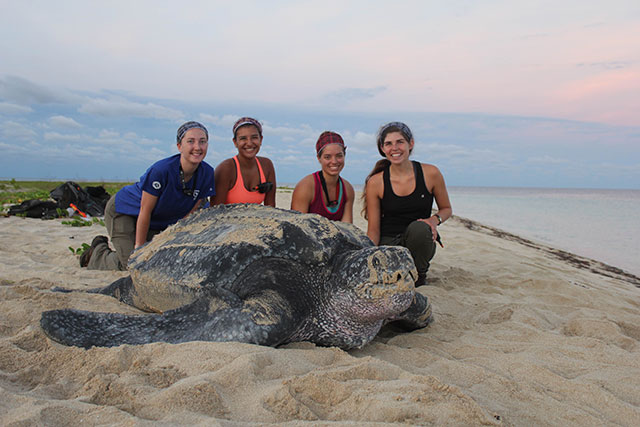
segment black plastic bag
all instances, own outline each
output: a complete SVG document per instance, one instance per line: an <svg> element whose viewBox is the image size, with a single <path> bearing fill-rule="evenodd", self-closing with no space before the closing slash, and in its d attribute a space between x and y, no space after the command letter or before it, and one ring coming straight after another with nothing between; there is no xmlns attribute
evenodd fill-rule
<svg viewBox="0 0 640 427"><path fill-rule="evenodd" d="M8 212L9 215L23 215L30 218L35 218L50 219L60 217L57 210L58 206L57 202L49 201L44 201L36 199L33 199L24 201L18 205L11 205Z"/></svg>

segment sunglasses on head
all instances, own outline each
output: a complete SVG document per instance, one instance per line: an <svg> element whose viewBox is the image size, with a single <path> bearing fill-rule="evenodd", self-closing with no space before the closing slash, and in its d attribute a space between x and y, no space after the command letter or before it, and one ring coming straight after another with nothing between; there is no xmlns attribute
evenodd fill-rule
<svg viewBox="0 0 640 427"><path fill-rule="evenodd" d="M273 189L273 183L271 182L265 182L259 184L251 189L251 191L256 191L260 193L267 193Z"/></svg>

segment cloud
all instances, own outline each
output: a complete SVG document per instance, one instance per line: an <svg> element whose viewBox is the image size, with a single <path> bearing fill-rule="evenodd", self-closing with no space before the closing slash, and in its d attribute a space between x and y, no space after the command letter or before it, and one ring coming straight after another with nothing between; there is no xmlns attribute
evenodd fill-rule
<svg viewBox="0 0 640 427"><path fill-rule="evenodd" d="M303 142L303 140L310 138L317 138L317 137L321 131L315 130L309 125L304 123L297 126L298 127L286 126L273 126L268 122L263 123L263 130L265 134L275 138L287 139L293 141Z"/></svg>
<svg viewBox="0 0 640 427"><path fill-rule="evenodd" d="M414 147L414 155L427 159L431 159L428 161L445 160L453 162L461 162L472 161L479 156L486 157L494 157L494 153L486 149L474 149L453 144L442 144L438 143L422 144L417 143Z"/></svg>
<svg viewBox="0 0 640 427"><path fill-rule="evenodd" d="M0 124L0 138L4 139L4 143L12 140L25 141L33 141L38 135L37 133L28 127L20 123L12 121L7 121Z"/></svg>
<svg viewBox="0 0 640 427"><path fill-rule="evenodd" d="M263 127L263 134L270 139L276 138L286 142L300 142L301 139L308 138L319 131L315 130L308 124L301 124L295 127L283 125L284 126L274 126L268 121L260 121ZM211 124L228 130L231 135L233 125L241 116L228 114L220 115L215 115L204 113L200 113L197 118L205 124ZM226 136L221 139L227 140Z"/></svg>
<svg viewBox="0 0 640 427"><path fill-rule="evenodd" d="M0 113L5 114L21 114L33 112L33 109L27 106L25 106L4 102L0 102Z"/></svg>
<svg viewBox="0 0 640 427"><path fill-rule="evenodd" d="M90 136L82 134L63 134L56 132L45 132L43 136L45 141L49 141L56 142L54 141L73 142L84 142L90 140L91 138Z"/></svg>
<svg viewBox="0 0 640 427"><path fill-rule="evenodd" d="M120 133L118 132L104 129L100 131L99 136L101 138L116 138L120 136Z"/></svg>
<svg viewBox="0 0 640 427"><path fill-rule="evenodd" d="M60 115L56 115L49 118L48 123L55 127L68 128L79 128L83 126L73 119L65 116Z"/></svg>
<svg viewBox="0 0 640 427"><path fill-rule="evenodd" d="M361 183L379 156L375 144L376 131L379 125L390 120L403 120L412 128L417 143L412 159L437 165L443 172L449 185L565 185L628 187L638 181L638 168L628 164L638 157L640 128L536 117L467 113L372 112L342 113L333 108L310 108L294 104L256 103L250 106L263 121L265 140L260 154L270 158L276 166L278 181L292 183L318 168L314 144L322 130L334 130L342 135L348 148L347 163L342 175L355 184ZM177 119L196 117L210 128L211 141L207 161L214 166L237 152L230 140L232 126L239 116L236 111L247 108L247 103L222 105L200 102L190 107L184 99L145 98L123 91L104 89L97 93L86 92L65 105L23 104L1 98L0 109L26 116L0 116L0 145L3 153L0 164L6 176L38 177L43 176L62 177L82 166L85 178L138 177L151 163L176 152L174 138ZM53 96L58 92L23 80L9 79L15 93L40 93L24 97L42 102L65 98ZM624 75L629 82L636 75L627 70L611 70L617 76ZM584 177L584 170L598 170L599 175ZM606 169L597 167L604 161L612 165ZM7 93L7 78L1 88ZM385 107L385 103L375 99L375 103ZM540 182L541 176L547 176L547 182Z"/></svg>
<svg viewBox="0 0 640 427"><path fill-rule="evenodd" d="M285 156L280 159L280 163L287 164L300 164L300 160L301 160L299 156L289 155L290 156ZM303 163L307 163L309 162L305 162Z"/></svg>
<svg viewBox="0 0 640 427"><path fill-rule="evenodd" d="M149 164L169 155L171 151L164 149L166 144L159 140L141 137L133 132L120 133L116 131L103 129L95 134L87 133L73 133L45 132L43 136L44 143L36 144L33 148L34 155L33 162L44 160L49 163L53 158L57 161L72 158L84 158L87 162L99 165L105 162L119 162L124 159L133 160L137 163ZM10 153L16 154L17 150L11 150Z"/></svg>
<svg viewBox="0 0 640 427"><path fill-rule="evenodd" d="M149 102L145 104L128 100L123 97L118 96L107 99L105 98L97 98L91 99L83 103L77 110L82 113L106 117L130 117L177 120L183 120L185 114L178 110Z"/></svg>
<svg viewBox="0 0 640 427"><path fill-rule="evenodd" d="M346 88L330 92L326 96L327 99L332 100L340 100L349 102L349 101L365 99L370 99L387 90L387 86L378 86L371 88Z"/></svg>
<svg viewBox="0 0 640 427"><path fill-rule="evenodd" d="M526 159L526 162L536 164L549 165L551 164L556 165L569 164L570 161L560 158L553 157L548 155L533 157Z"/></svg>
<svg viewBox="0 0 640 427"><path fill-rule="evenodd" d="M589 67L603 69L607 70L616 69L626 68L631 67L632 63L628 61L605 61L607 62L584 63L580 63L576 65L579 67Z"/></svg>
<svg viewBox="0 0 640 427"><path fill-rule="evenodd" d="M367 152L371 151L377 154L376 141L376 135L358 130L354 132L348 130L341 132L341 136L344 138L345 144L350 152Z"/></svg>
<svg viewBox="0 0 640 427"><path fill-rule="evenodd" d="M0 138L0 150L3 154L3 157L7 158L12 155L17 156L21 156L28 155L33 152L34 148L33 146L34 144L31 140L24 143L18 144L12 143L14 144L4 143ZM4 164L2 170L5 171L9 169L9 165L5 166ZM2 135L1 130L0 131L0 135Z"/></svg>
<svg viewBox="0 0 640 427"><path fill-rule="evenodd" d="M0 77L0 97L12 101L21 105L40 104L68 104L78 102L82 97L65 90L42 86L20 77L9 75Z"/></svg>
<svg viewBox="0 0 640 427"><path fill-rule="evenodd" d="M200 113L198 117L200 121L213 124L217 126L224 127L231 129L233 125L239 117L234 115L228 115L218 116L205 113Z"/></svg>

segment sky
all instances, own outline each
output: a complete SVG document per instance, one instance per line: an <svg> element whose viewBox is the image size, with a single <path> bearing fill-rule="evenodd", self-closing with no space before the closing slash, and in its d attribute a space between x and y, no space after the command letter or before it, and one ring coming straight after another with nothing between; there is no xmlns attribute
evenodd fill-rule
<svg viewBox="0 0 640 427"><path fill-rule="evenodd" d="M0 179L136 180L153 162L176 153L175 131L183 121L198 120L210 129L210 145L206 161L213 166L235 154L230 127L239 116L254 116L265 125L261 154L273 160L279 182L292 184L319 168L313 147L322 130L332 130L342 134L348 148L343 177L360 186L379 156L374 141L380 125L397 120L409 124L415 136L414 159L439 166L449 186L501 186L640 189L640 4L637 0L471 1L186 1L0 1Z"/></svg>

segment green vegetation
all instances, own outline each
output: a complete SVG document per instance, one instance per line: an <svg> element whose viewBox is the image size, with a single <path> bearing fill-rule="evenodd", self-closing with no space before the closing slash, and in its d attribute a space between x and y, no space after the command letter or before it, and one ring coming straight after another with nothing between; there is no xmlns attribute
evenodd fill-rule
<svg viewBox="0 0 640 427"><path fill-rule="evenodd" d="M70 246L68 247L71 252L75 255L79 256L83 254L86 250L90 248L90 245L86 243L82 243L82 246L78 248L74 248Z"/></svg>
<svg viewBox="0 0 640 427"><path fill-rule="evenodd" d="M69 220L61 221L61 224L68 225L74 227L92 226L94 224L99 224L105 227L105 224L103 220L94 216L92 219L84 219L77 217L72 218L74 219Z"/></svg>
<svg viewBox="0 0 640 427"><path fill-rule="evenodd" d="M18 204L25 200L35 199L48 200L50 191L67 181L18 181L12 179L9 181L0 181L0 205L11 204ZM82 187L91 186L103 186L108 193L113 195L121 188L131 183L120 182L78 182Z"/></svg>

